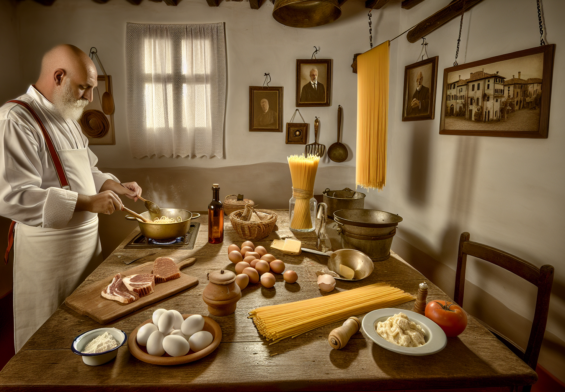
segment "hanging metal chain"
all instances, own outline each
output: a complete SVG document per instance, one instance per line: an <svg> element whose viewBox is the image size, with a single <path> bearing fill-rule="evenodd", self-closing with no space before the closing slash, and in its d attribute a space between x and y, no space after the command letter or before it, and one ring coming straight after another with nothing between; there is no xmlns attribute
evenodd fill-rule
<svg viewBox="0 0 565 392"><path fill-rule="evenodd" d="M271 82L271 78L270 73L266 73L264 74L265 78L263 85L264 88L265 86L266 83L266 87L270 87L269 84Z"/></svg>
<svg viewBox="0 0 565 392"><path fill-rule="evenodd" d="M368 14L369 21L368 22L369 27L370 43L370 47L373 48L372 35L372 9L371 9Z"/></svg>
<svg viewBox="0 0 565 392"><path fill-rule="evenodd" d="M423 37L422 40L422 48L417 61L422 61L424 60L424 54L429 60L429 56L427 53L427 46L428 44L425 37ZM421 56L421 60L420 59Z"/></svg>
<svg viewBox="0 0 565 392"><path fill-rule="evenodd" d="M539 22L540 40L540 46L546 45L546 43L544 39L544 25L542 15L541 0L537 0L537 9Z"/></svg>
<svg viewBox="0 0 565 392"><path fill-rule="evenodd" d="M458 56L461 38L462 29L463 25L463 19L465 11L466 1L467 0L463 0L463 8L462 8L460 24L459 35L457 42L457 46L456 51L454 64L452 65L457 66L458 64L457 60Z"/></svg>

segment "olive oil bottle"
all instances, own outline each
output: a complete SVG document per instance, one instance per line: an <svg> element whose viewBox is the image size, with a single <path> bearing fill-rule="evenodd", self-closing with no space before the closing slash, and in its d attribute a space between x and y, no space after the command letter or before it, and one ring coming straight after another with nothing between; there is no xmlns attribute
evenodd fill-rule
<svg viewBox="0 0 565 392"><path fill-rule="evenodd" d="M224 212L222 203L220 200L219 192L220 190L219 184L213 184L212 190L213 192L213 199L208 207L208 232L209 238L208 242L212 244L219 244L223 242L224 232Z"/></svg>

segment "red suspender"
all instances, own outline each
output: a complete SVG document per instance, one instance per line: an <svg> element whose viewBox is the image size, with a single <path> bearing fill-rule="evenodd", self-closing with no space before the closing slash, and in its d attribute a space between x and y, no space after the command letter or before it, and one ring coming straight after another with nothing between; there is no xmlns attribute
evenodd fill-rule
<svg viewBox="0 0 565 392"><path fill-rule="evenodd" d="M11 100L7 102L17 103L27 109L34 118L41 129L52 161L54 165L60 184L63 189L70 190L70 186L67 179L65 172L58 153L54 146L52 139L41 120L30 105L24 101L16 100ZM4 258L6 263L8 262L9 254L13 246L14 240L14 231L16 222L12 221L10 226L8 238L8 246Z"/></svg>

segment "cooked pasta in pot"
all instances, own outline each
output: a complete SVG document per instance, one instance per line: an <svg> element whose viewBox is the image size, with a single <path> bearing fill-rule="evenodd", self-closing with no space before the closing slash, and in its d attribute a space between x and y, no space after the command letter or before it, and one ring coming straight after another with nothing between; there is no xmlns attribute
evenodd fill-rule
<svg viewBox="0 0 565 392"><path fill-rule="evenodd" d="M151 222L152 223L161 224L176 223L181 222L184 220L179 216L176 218L171 218L164 216L161 217L156 219Z"/></svg>

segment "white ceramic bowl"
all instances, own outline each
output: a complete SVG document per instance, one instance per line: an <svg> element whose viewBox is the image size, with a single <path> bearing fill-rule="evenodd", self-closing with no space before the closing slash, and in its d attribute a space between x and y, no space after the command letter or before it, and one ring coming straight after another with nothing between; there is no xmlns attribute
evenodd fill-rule
<svg viewBox="0 0 565 392"><path fill-rule="evenodd" d="M447 343L447 338L443 330L435 322L420 314L407 310L391 308L386 308L370 312L362 319L362 328L366 335L378 345L388 350L405 355L421 356L434 354L444 349ZM426 344L419 347L405 347L399 346L384 339L376 332L375 328L377 322L382 322L386 320L390 317L401 312L406 314L409 319L422 326L425 332L425 336Z"/></svg>
<svg viewBox="0 0 565 392"><path fill-rule="evenodd" d="M81 334L74 339L72 344L71 349L75 354L82 356L83 361L86 365L93 366L101 365L108 362L116 357L119 348L127 341L127 337L126 333L119 329L115 328L100 328L91 330ZM118 346L110 350L104 352L91 354L84 353L82 352L91 341L106 332L110 333L118 343Z"/></svg>

